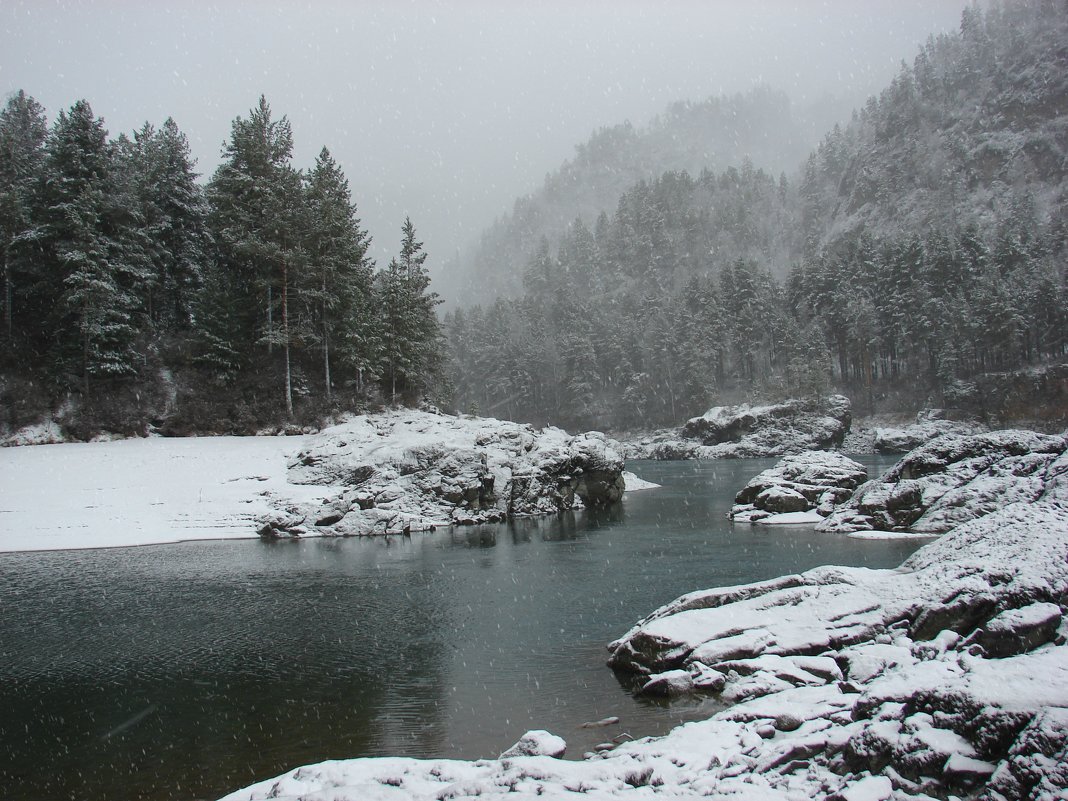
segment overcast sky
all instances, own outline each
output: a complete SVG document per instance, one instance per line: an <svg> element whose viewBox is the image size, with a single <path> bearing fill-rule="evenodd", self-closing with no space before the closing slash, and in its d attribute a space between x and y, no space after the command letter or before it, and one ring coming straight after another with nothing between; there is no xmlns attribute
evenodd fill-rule
<svg viewBox="0 0 1068 801"><path fill-rule="evenodd" d="M831 94L853 106L882 87L930 34L956 28L966 0L888 0L645 2L546 2L502 0L396 0L392 2L165 2L161 0L66 2L0 0L0 94L24 89L45 106L50 117L84 97L113 135L173 116L188 138L202 174L211 175L235 117L246 116L262 92L278 116L288 115L295 135L295 165L308 168L323 144L329 147L348 175L361 218L374 237L376 258L383 264L398 245L403 217L410 213L434 264L439 264L560 164L595 128L629 119L640 126L673 101L744 91L760 82L785 91L799 104Z"/></svg>

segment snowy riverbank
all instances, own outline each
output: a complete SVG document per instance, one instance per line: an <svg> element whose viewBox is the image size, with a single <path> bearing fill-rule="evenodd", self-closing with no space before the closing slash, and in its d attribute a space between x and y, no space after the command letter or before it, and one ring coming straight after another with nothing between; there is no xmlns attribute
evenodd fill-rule
<svg viewBox="0 0 1068 801"><path fill-rule="evenodd" d="M732 705L705 721L683 725L664 737L644 739L574 763L540 755L477 761L356 758L307 766L226 796L226 801L327 798L337 801L396 799L459 799L505 795L514 798L702 797L760 799L826 798L845 801L966 796L990 800L1063 797L1068 789L1068 538L1068 456L1063 455L1045 472L1042 493L1030 503L1015 503L964 524L917 552L896 571L827 567L752 585L691 593L651 614L611 646L614 665L637 672L669 694L710 691Z"/></svg>
<svg viewBox="0 0 1068 801"><path fill-rule="evenodd" d="M324 488L288 484L286 466L289 455L302 446L305 437L214 437L173 439L156 438L2 448L0 456L0 551L40 550L148 545L187 540L256 537L254 519L269 512L280 497L292 502L311 502L324 495Z"/></svg>
<svg viewBox="0 0 1068 801"><path fill-rule="evenodd" d="M595 490L593 483L602 479L601 495L616 497L624 485L628 491L646 487L634 474L621 474L622 459L601 435L570 435L558 429L535 430L528 426L485 418L460 418L405 410L355 418L315 436L158 438L0 448L0 552L146 545L190 540L256 537L268 520L282 527L286 520L303 536L356 534L496 519L512 514L547 513L582 505L578 496ZM332 512L337 518L332 524L314 525Z"/></svg>

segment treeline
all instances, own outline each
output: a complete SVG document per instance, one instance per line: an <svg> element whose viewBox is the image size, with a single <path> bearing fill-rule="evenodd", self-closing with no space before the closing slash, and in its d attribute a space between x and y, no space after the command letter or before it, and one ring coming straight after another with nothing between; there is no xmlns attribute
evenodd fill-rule
<svg viewBox="0 0 1068 801"><path fill-rule="evenodd" d="M3 388L11 427L71 401L82 411L83 426L138 428L162 395L171 394L173 426L186 429L247 431L268 422L291 421L377 401L417 401L439 377L441 337L421 243L410 220L404 221L400 251L386 269L376 271L345 175L325 146L309 171L292 165L293 136L287 118L275 119L264 97L247 117L235 119L218 168L204 188L198 182L186 137L172 120L112 139L87 102L79 101L48 125L41 105L19 91L0 113L0 240L3 275Z"/></svg>
<svg viewBox="0 0 1068 801"><path fill-rule="evenodd" d="M669 173L624 192L613 215L601 215L592 230L577 219L554 250L546 239L524 268L524 296L446 316L458 405L535 421L559 421L567 425L630 428L677 423L715 404L754 396L807 394L837 388L850 393L863 409L955 403L971 391L970 379L984 371L1012 370L1068 354L1068 217L1064 131L1068 129L1068 73L1055 66L1068 63L1068 5L1042 0L967 9L960 32L930 40L915 61L845 127L831 131L794 180L773 177L747 163L717 174Z"/></svg>

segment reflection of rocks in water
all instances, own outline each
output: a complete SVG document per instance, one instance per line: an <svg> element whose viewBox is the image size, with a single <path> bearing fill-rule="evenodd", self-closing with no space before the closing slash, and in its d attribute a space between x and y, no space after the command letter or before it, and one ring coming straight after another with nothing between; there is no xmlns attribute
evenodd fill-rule
<svg viewBox="0 0 1068 801"><path fill-rule="evenodd" d="M453 544L474 548L490 548L496 546L498 527L494 526L478 526L466 528L454 528L451 534L451 540Z"/></svg>
<svg viewBox="0 0 1068 801"><path fill-rule="evenodd" d="M576 517L574 511L568 511L560 514L550 520L546 520L541 530L541 537L543 541L549 542L568 541L578 539L581 533L576 525Z"/></svg>
<svg viewBox="0 0 1068 801"><path fill-rule="evenodd" d="M625 520L625 507L621 504L617 504L613 506L594 508L589 508L585 510L584 517L585 527L588 529L594 529L623 523Z"/></svg>

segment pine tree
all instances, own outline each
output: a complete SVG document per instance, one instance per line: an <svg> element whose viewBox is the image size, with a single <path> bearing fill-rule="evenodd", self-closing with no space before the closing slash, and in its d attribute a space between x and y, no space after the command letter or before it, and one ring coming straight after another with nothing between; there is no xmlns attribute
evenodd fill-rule
<svg viewBox="0 0 1068 801"><path fill-rule="evenodd" d="M53 303L42 302L55 335L51 355L54 377L65 383L72 372L79 373L83 390L88 395L91 376L118 378L134 374L134 340L138 332L136 288L141 277L137 253L128 251L127 223L113 207L112 154L102 120L94 116L88 103L80 100L67 113L61 112L48 138L39 202L40 216L33 236L43 253L42 267L33 290L38 298L54 298Z"/></svg>
<svg viewBox="0 0 1068 801"><path fill-rule="evenodd" d="M131 201L141 218L140 228L146 236L147 274L143 301L148 318L157 334L186 329L191 325L193 300L201 284L203 266L207 258L207 208L190 153L187 139L172 118L168 118L158 131L147 123L135 135L122 159L129 174Z"/></svg>
<svg viewBox="0 0 1068 801"><path fill-rule="evenodd" d="M20 260L17 243L32 227L32 205L34 197L34 186L44 158L44 145L48 130L43 107L21 90L8 101L0 115L0 265L2 286L2 336L9 344L14 340L15 297L30 269L26 258ZM32 250L26 238L24 251ZM24 320L22 325L33 325L33 320Z"/></svg>
<svg viewBox="0 0 1068 801"><path fill-rule="evenodd" d="M323 383L327 402L332 399L333 373L332 364L338 360L355 375L357 393L362 392L364 381L372 372L377 360L378 340L373 309L372 286L372 261L366 256L371 241L366 231L361 229L347 180L328 150L324 146L307 181L308 216L306 242L309 263L300 289L306 313L304 337L309 341L317 343L322 354Z"/></svg>
<svg viewBox="0 0 1068 801"><path fill-rule="evenodd" d="M399 256L391 260L388 269L378 275L377 292L382 325L382 371L383 389L394 404L400 396L412 401L429 389L441 363L441 333L435 310L440 301L436 293L429 291L430 280L424 264L427 257L422 244L416 240L415 227L407 217L402 227L402 242Z"/></svg>
<svg viewBox="0 0 1068 801"><path fill-rule="evenodd" d="M238 312L231 320L208 322L215 334L202 338L201 364L213 365L217 377L235 376L258 355L272 359L275 347L282 346L284 395L287 414L292 414L292 355L295 326L291 326L289 293L303 265L301 226L306 217L300 175L290 166L293 144L291 127L286 117L274 121L267 101L262 95L256 108L251 110L248 119L237 118L232 125L230 141L223 147L223 160L206 191L210 202L209 227L217 245L217 258L212 268L224 274L207 282L214 290L232 293L231 298L201 304L205 307L223 308Z"/></svg>

